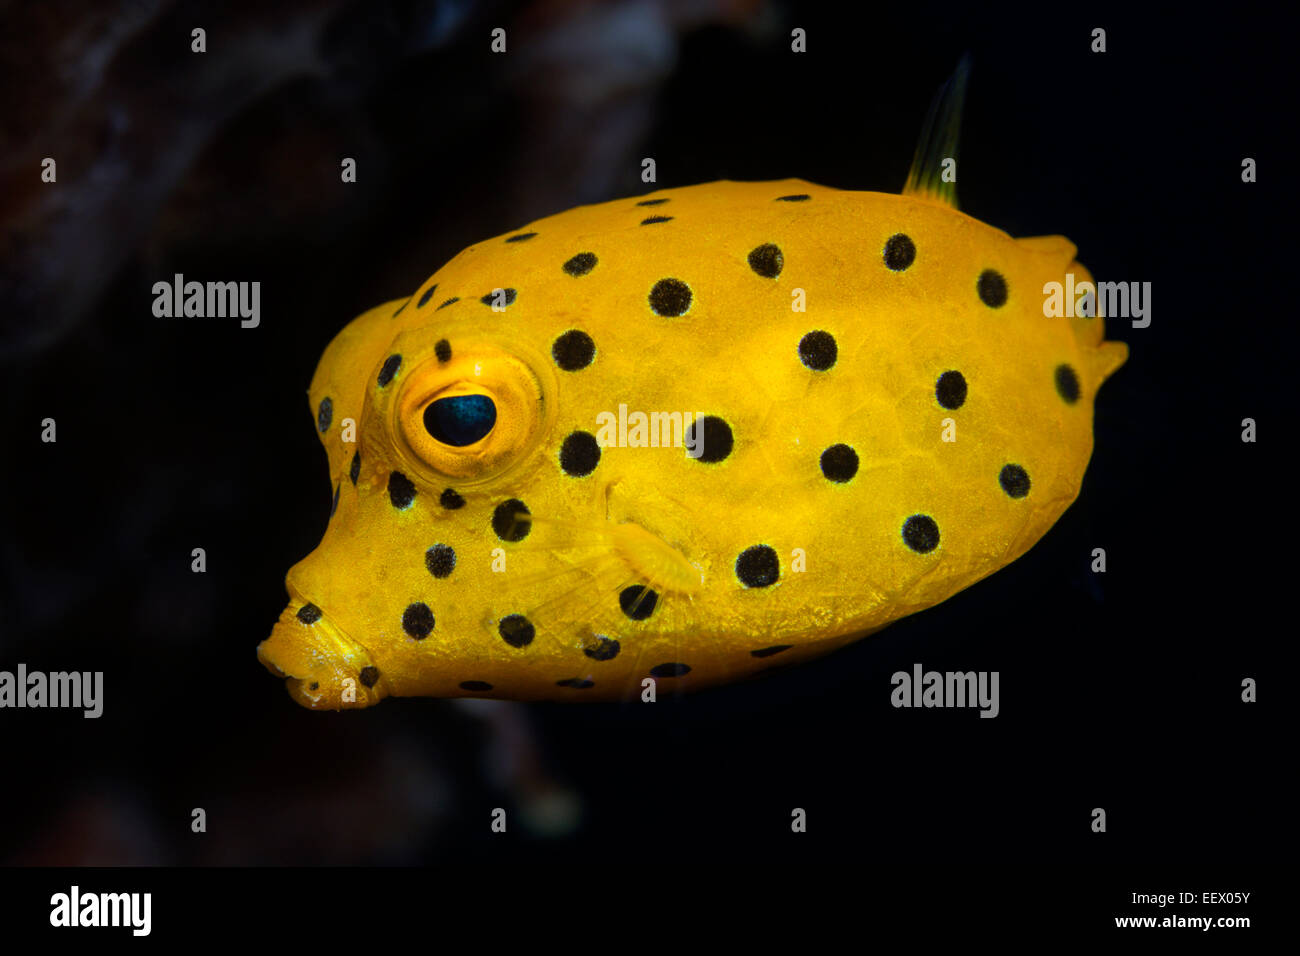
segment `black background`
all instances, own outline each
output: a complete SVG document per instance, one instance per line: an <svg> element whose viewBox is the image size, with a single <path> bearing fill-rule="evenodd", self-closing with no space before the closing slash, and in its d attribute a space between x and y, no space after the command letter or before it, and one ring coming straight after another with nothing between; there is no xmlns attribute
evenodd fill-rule
<svg viewBox="0 0 1300 956"><path fill-rule="evenodd" d="M49 70L49 51L92 7L71 4L57 24L11 9L6 65L22 64L5 127L5 170L32 189L84 189L91 161L115 150L136 160L103 186L123 196L121 212L95 218L80 207L60 210L77 241L57 241L7 207L5 259L62 264L60 283L6 269L2 391L6 417L0 668L104 670L105 715L9 710L0 713L6 784L0 792L0 861L19 864L418 863L565 858L610 862L642 858L929 862L1248 862L1278 855L1280 647L1295 636L1288 615L1291 500L1281 481L1293 349L1291 183L1279 136L1290 121L1288 27L1233 4L1208 21L1145 17L1128 10L1041 8L1031 17L933 5L646 4L665 26L621 35L583 6L300 3L269 12L252 5L168 5L119 46L87 96ZM515 715L534 730L538 771L502 783L490 726L450 702L394 698L369 711L321 715L298 708L253 656L284 604L283 574L323 533L331 495L304 390L324 346L355 313L410 292L460 248L575 204L641 193L639 158L656 158L660 187L793 176L834 187L898 191L932 95L967 50L974 60L963 130L960 194L963 210L1014 235L1065 234L1098 279L1152 282L1152 326L1110 325L1132 356L1098 396L1095 453L1079 499L1030 554L970 590L827 658L778 675L655 705L526 705ZM891 708L889 676L912 667L1001 671L1001 716ZM150 286L173 275L262 281L262 324L153 318ZM246 78L251 35L282 41L312 18L321 23L313 74L294 69L264 89ZM559 782L583 801L578 828L552 837L515 823L532 780ZM79 249L119 250L83 278ZM60 185L38 184L40 157L60 158ZM188 48L194 25L209 30L203 64ZM358 158L359 183L339 183L340 157ZM513 813L506 836L488 831L495 806ZM488 52L493 26L508 29L509 54ZM1260 703L1240 702L1242 678L1259 680ZM190 573L191 548L207 548L208 573ZM793 26L808 30L808 53L789 52ZM1089 52L1092 27L1108 29L1108 52ZM208 810L208 833L190 833L192 807ZM808 833L790 833L791 808L807 809ZM1242 418L1258 420L1259 443L1241 443ZM1245 156L1259 160L1259 183L1241 183ZM1107 549L1107 574L1089 572L1093 547ZM39 441L44 417L58 420L58 444ZM1091 808L1107 809L1107 833L1090 832Z"/></svg>

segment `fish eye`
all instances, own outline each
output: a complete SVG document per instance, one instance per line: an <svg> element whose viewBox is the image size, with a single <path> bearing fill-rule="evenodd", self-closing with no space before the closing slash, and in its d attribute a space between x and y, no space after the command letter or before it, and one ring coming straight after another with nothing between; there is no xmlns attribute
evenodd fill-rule
<svg viewBox="0 0 1300 956"><path fill-rule="evenodd" d="M447 445L462 447L481 440L490 433L496 422L497 413L495 404L489 396L481 394L470 394L441 398L433 401L425 409L423 415L424 427L434 439Z"/></svg>
<svg viewBox="0 0 1300 956"><path fill-rule="evenodd" d="M395 392L376 388L379 412L406 474L417 474L434 483L451 479L465 485L491 480L535 458L534 454L554 422L553 382L544 361L519 344L480 338L473 342L452 342L450 358L433 353L416 358L421 352L408 341L403 347L410 363Z"/></svg>

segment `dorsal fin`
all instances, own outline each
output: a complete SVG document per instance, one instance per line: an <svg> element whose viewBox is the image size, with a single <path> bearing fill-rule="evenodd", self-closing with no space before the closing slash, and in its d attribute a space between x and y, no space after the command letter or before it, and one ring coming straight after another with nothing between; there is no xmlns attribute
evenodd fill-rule
<svg viewBox="0 0 1300 956"><path fill-rule="evenodd" d="M902 193L957 208L956 182L946 182L942 180L943 163L946 158L957 159L961 116L970 69L971 58L968 52L962 56L953 74L937 93L932 103L921 133L908 177Z"/></svg>

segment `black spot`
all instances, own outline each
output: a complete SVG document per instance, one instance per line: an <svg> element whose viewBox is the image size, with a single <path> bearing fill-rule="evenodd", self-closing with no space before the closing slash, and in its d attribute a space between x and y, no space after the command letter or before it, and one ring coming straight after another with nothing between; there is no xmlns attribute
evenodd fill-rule
<svg viewBox="0 0 1300 956"><path fill-rule="evenodd" d="M623 589L619 596L619 603L622 610L627 617L634 620L644 620L652 614L657 603L658 595L653 589L648 589L640 585L634 585Z"/></svg>
<svg viewBox="0 0 1300 956"><path fill-rule="evenodd" d="M493 685L484 681L469 680L460 682L459 687L464 690L473 691L489 691L493 689Z"/></svg>
<svg viewBox="0 0 1300 956"><path fill-rule="evenodd" d="M999 483L1007 495L1012 498L1025 498L1030 491L1030 479L1024 468L1015 464L1007 464L1001 470L999 477Z"/></svg>
<svg viewBox="0 0 1300 956"><path fill-rule="evenodd" d="M776 197L776 201L796 202L809 200L810 196L807 194L795 194L784 196Z"/></svg>
<svg viewBox="0 0 1300 956"><path fill-rule="evenodd" d="M552 348L553 358L559 368L566 371L577 371L590 365L594 357L595 347L592 338L584 331L573 329L563 333L555 339Z"/></svg>
<svg viewBox="0 0 1300 956"><path fill-rule="evenodd" d="M576 678L563 679L556 682L556 686L578 689L587 689L594 686L594 681L587 679L574 677Z"/></svg>
<svg viewBox="0 0 1300 956"><path fill-rule="evenodd" d="M783 269L784 259L782 251L776 245L768 243L758 246L748 254L748 264L753 271L760 276L767 278L776 278Z"/></svg>
<svg viewBox="0 0 1300 956"><path fill-rule="evenodd" d="M457 510L461 508L465 505L465 501L462 496L453 489L449 488L443 491L440 496L440 503L443 508L449 510Z"/></svg>
<svg viewBox="0 0 1300 956"><path fill-rule="evenodd" d="M378 668L371 666L366 666L360 671L359 678L361 683L368 688L372 688L378 681L380 674Z"/></svg>
<svg viewBox="0 0 1300 956"><path fill-rule="evenodd" d="M1068 404L1073 404L1077 402L1080 395L1080 386L1078 378L1072 367L1066 363L1057 366L1054 373L1056 389L1061 398Z"/></svg>
<svg viewBox="0 0 1300 956"><path fill-rule="evenodd" d="M833 482L842 483L850 481L855 475L859 466L859 459L854 449L846 444L840 443L829 447L823 452L820 458L820 467L825 477Z"/></svg>
<svg viewBox="0 0 1300 956"><path fill-rule="evenodd" d="M390 473L388 484L388 492L392 505L400 510L404 510L410 506L416 494L415 485L402 473L395 471Z"/></svg>
<svg viewBox="0 0 1300 956"><path fill-rule="evenodd" d="M728 457L733 449L734 441L733 434L727 422L716 416L706 415L701 419L697 419L690 424L684 433L684 443L687 449L696 448L700 451L697 461L708 463L720 462ZM697 427L702 423L703 428L702 447L697 436Z"/></svg>
<svg viewBox="0 0 1300 956"><path fill-rule="evenodd" d="M417 602L409 605L405 610L402 617L402 628L410 636L418 640L426 638L433 629L435 622L433 613L427 605L421 602Z"/></svg>
<svg viewBox="0 0 1300 956"><path fill-rule="evenodd" d="M332 518L336 511L339 502L341 485L336 485L329 516Z"/></svg>
<svg viewBox="0 0 1300 956"><path fill-rule="evenodd" d="M440 304L435 311L440 310L454 303L459 301L459 297L451 297Z"/></svg>
<svg viewBox="0 0 1300 956"><path fill-rule="evenodd" d="M320 432L323 433L327 431L332 421L332 414L333 410L331 398L327 396L322 399L319 406L318 415L318 427Z"/></svg>
<svg viewBox="0 0 1300 956"><path fill-rule="evenodd" d="M597 661L608 661L617 656L621 648L620 641L601 635L595 635L596 644L583 647L583 653L590 658Z"/></svg>
<svg viewBox="0 0 1300 956"><path fill-rule="evenodd" d="M417 308L421 308L424 307L434 294L437 288L437 284L434 284L427 289L420 297L417 303Z"/></svg>
<svg viewBox="0 0 1300 956"><path fill-rule="evenodd" d="M566 437L561 448L559 458L560 464L565 473L574 477L583 477L588 475L596 468L601 456L601 451L595 436L586 431L575 431Z"/></svg>
<svg viewBox="0 0 1300 956"><path fill-rule="evenodd" d="M534 237L538 234L534 232L529 232L510 236L505 239L505 242L512 243L524 241Z"/></svg>
<svg viewBox="0 0 1300 956"><path fill-rule="evenodd" d="M985 305L995 308L1000 307L1007 301L1008 292L1005 278L995 270L987 269L980 274L977 283L978 296Z"/></svg>
<svg viewBox="0 0 1300 956"><path fill-rule="evenodd" d="M394 312L392 317L396 318L395 317L400 314L409 303L412 297L404 301L400 307Z"/></svg>
<svg viewBox="0 0 1300 956"><path fill-rule="evenodd" d="M937 547L940 538L938 524L928 515L917 514L909 517L905 522L902 529L902 536L908 547L919 553L928 553Z"/></svg>
<svg viewBox="0 0 1300 956"><path fill-rule="evenodd" d="M836 364L838 354L837 343L831 334L821 330L815 330L804 335L798 344L798 351L801 362L812 371L827 371Z"/></svg>
<svg viewBox="0 0 1300 956"><path fill-rule="evenodd" d="M573 277L580 277L589 273L597 263L597 258L592 252L580 252L569 259L561 266L564 272Z"/></svg>
<svg viewBox="0 0 1300 956"><path fill-rule="evenodd" d="M519 541L526 537L531 529L531 522L517 520L515 516L520 512L530 514L529 510L521 500L512 498L498 505L494 510L491 522L493 530L501 540L515 542Z"/></svg>
<svg viewBox="0 0 1300 956"><path fill-rule="evenodd" d="M505 306L508 306L514 303L517 294L515 288L505 288L499 290ZM498 290L493 291L481 297L481 302L486 305L495 307L497 298L496 294Z"/></svg>
<svg viewBox="0 0 1300 956"><path fill-rule="evenodd" d="M686 283L674 278L664 278L654 284L648 298L649 304L654 313L661 316L674 317L685 314L691 306L692 294Z"/></svg>
<svg viewBox="0 0 1300 956"><path fill-rule="evenodd" d="M453 548L444 544L435 544L426 551L425 561L428 571L436 578L447 578L453 571L456 565L456 555Z"/></svg>
<svg viewBox="0 0 1300 956"><path fill-rule="evenodd" d="M692 670L687 664L675 663L666 663L657 665L650 670L649 674L656 678L668 678L684 676Z"/></svg>
<svg viewBox="0 0 1300 956"><path fill-rule="evenodd" d="M751 656L758 658L765 658L777 654L789 649L794 645L776 645L751 651Z"/></svg>
<svg viewBox="0 0 1300 956"><path fill-rule="evenodd" d="M355 486L359 477L361 462L359 451L355 452L349 470L349 476L352 484Z"/></svg>
<svg viewBox="0 0 1300 956"><path fill-rule="evenodd" d="M401 358L400 354L394 354L389 356L385 361L378 375L377 382L380 387L385 387L391 382L398 370L401 364Z"/></svg>
<svg viewBox="0 0 1300 956"><path fill-rule="evenodd" d="M319 682L312 682L309 686L310 691L315 691L319 690Z"/></svg>
<svg viewBox="0 0 1300 956"><path fill-rule="evenodd" d="M767 545L756 545L748 548L739 555L735 563L735 571L737 576L744 585L751 588L770 586L778 580L780 571L779 561L775 550Z"/></svg>
<svg viewBox="0 0 1300 956"><path fill-rule="evenodd" d="M668 202L669 198L657 198L655 199L651 199L639 201L635 205L642 206L653 206L663 204Z"/></svg>
<svg viewBox="0 0 1300 956"><path fill-rule="evenodd" d="M321 618L322 614L321 610L314 604L306 603L297 611L297 617L299 621L306 625L312 625Z"/></svg>
<svg viewBox="0 0 1300 956"><path fill-rule="evenodd" d="M642 220L640 225L656 224L670 221L675 217L667 216L653 216Z"/></svg>
<svg viewBox="0 0 1300 956"><path fill-rule="evenodd" d="M445 363L451 360L452 354L451 347L447 339L441 339L435 345L435 356L440 363Z"/></svg>
<svg viewBox="0 0 1300 956"><path fill-rule="evenodd" d="M935 393L937 402L945 409L954 410L961 407L965 402L967 395L967 384L965 378L959 371L951 370L943 372L936 382Z"/></svg>
<svg viewBox="0 0 1300 956"><path fill-rule="evenodd" d="M916 248L910 237L901 233L892 236L887 240L882 253L885 266L893 271L902 271L908 268L915 260Z"/></svg>
<svg viewBox="0 0 1300 956"><path fill-rule="evenodd" d="M499 634L506 643L516 648L523 648L532 642L535 636L535 627L521 614L512 614L500 619L498 627Z"/></svg>

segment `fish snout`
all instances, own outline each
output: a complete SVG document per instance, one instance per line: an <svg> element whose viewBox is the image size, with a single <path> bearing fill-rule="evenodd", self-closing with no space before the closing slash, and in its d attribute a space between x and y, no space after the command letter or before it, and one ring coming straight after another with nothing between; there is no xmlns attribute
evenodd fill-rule
<svg viewBox="0 0 1300 956"><path fill-rule="evenodd" d="M290 696L299 704L310 709L333 710L361 708L373 705L387 696L387 690L377 667L366 650L354 641L313 603L294 600L283 611L270 636L258 645L257 658L274 674L285 679Z"/></svg>

